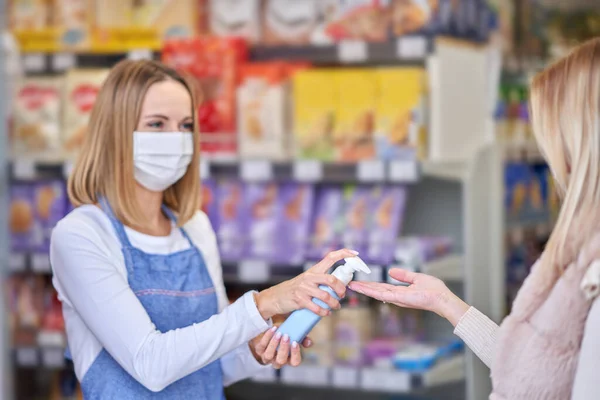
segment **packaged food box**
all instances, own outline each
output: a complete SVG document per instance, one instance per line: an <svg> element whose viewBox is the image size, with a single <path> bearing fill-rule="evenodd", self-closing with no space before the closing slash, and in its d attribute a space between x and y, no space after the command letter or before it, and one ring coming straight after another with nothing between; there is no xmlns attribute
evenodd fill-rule
<svg viewBox="0 0 600 400"><path fill-rule="evenodd" d="M341 247L341 235L344 227L343 210L343 192L341 186L323 186L319 187L315 195L315 202L310 231L310 242L307 249L307 259L315 261L323 258L327 253Z"/></svg>
<svg viewBox="0 0 600 400"><path fill-rule="evenodd" d="M365 259L372 263L382 265L388 265L392 263L394 259L394 246L398 236L401 232L403 219L406 203L407 192L405 188L398 186L385 186L377 185L372 190L371 210L372 222L369 232L368 245L368 250L365 255Z"/></svg>
<svg viewBox="0 0 600 400"><path fill-rule="evenodd" d="M308 70L298 72L293 79L294 103L294 128L296 155L300 158L324 160L333 160L333 138L335 126L336 108L338 101L339 94L334 72L322 70Z"/></svg>
<svg viewBox="0 0 600 400"><path fill-rule="evenodd" d="M138 0L133 2L132 17L133 26L148 27L157 29L160 39L191 37L197 34L198 24L198 17L200 13L201 2L197 0L177 0L176 4L169 0Z"/></svg>
<svg viewBox="0 0 600 400"><path fill-rule="evenodd" d="M61 180L45 181L37 182L33 188L35 204L35 215L41 229L41 240L35 246L34 251L43 254L48 254L50 247L50 242L52 231L55 226L67 213L67 196L65 182Z"/></svg>
<svg viewBox="0 0 600 400"><path fill-rule="evenodd" d="M30 183L15 183L10 186L10 194L9 199L10 203L9 214L10 249L12 253L27 252L31 250L36 240L35 236L40 236L35 232L39 232L35 214L35 203L34 199L33 188Z"/></svg>
<svg viewBox="0 0 600 400"><path fill-rule="evenodd" d="M248 211L245 205L245 189L244 185L241 181L233 180L222 180L217 183L218 211L218 222L217 236L222 260L228 262L235 262L239 261L246 255L247 241L247 230L244 224L244 216Z"/></svg>
<svg viewBox="0 0 600 400"><path fill-rule="evenodd" d="M387 160L397 158L417 157L423 159L427 157L426 95L427 97L426 74L423 68L385 68L375 72L378 79L379 94L377 101L375 142L377 150L377 158Z"/></svg>
<svg viewBox="0 0 600 400"><path fill-rule="evenodd" d="M304 45L309 43L311 35L318 23L319 15L319 1L315 0L305 0L301 1L293 0L266 0L262 12L263 36L262 43L266 45Z"/></svg>
<svg viewBox="0 0 600 400"><path fill-rule="evenodd" d="M241 37L252 43L258 42L260 38L261 27L260 10L260 4L259 0L211 0L209 4L210 9L209 14L209 24L211 34L217 36L234 36Z"/></svg>
<svg viewBox="0 0 600 400"><path fill-rule="evenodd" d="M278 249L275 244L280 233L278 228L281 213L280 210L281 204L279 195L280 187L275 183L254 183L247 184L245 194L245 202L248 207L248 211L245 217L244 225L247 226L249 243L247 256L252 259L270 262L275 262L275 256Z"/></svg>
<svg viewBox="0 0 600 400"><path fill-rule="evenodd" d="M280 185L280 213L277 230L276 239L276 246L275 262L279 264L290 265L299 265L305 260L306 252L309 242L309 234L311 218L313 211L314 186L310 184L304 184L291 182Z"/></svg>
<svg viewBox="0 0 600 400"><path fill-rule="evenodd" d="M108 69L89 70L77 69L67 71L64 96L63 141L64 149L68 152L75 152L80 149L84 139L88 124L90 115L102 85L109 73Z"/></svg>
<svg viewBox="0 0 600 400"><path fill-rule="evenodd" d="M61 104L63 79L56 77L30 77L22 80L17 86L15 95L14 118L12 141L12 149L15 155L30 153L37 155L44 153L55 153L61 150Z"/></svg>
<svg viewBox="0 0 600 400"><path fill-rule="evenodd" d="M50 23L50 5L48 1L44 0L10 0L8 3L8 25L11 31L38 31L47 28Z"/></svg>
<svg viewBox="0 0 600 400"><path fill-rule="evenodd" d="M337 161L348 162L354 162L367 159L372 159L376 156L374 139L376 111L378 94L377 80L372 71L365 69L344 69L335 72L335 79L340 92L336 108L336 128L334 136L334 157Z"/></svg>
<svg viewBox="0 0 600 400"><path fill-rule="evenodd" d="M89 49L91 44L91 30L93 22L93 2L89 0L61 0L59 1L51 1L52 6L51 19L51 26L59 32L59 45L61 49L84 50Z"/></svg>
<svg viewBox="0 0 600 400"><path fill-rule="evenodd" d="M351 249L366 254L368 247L369 232L371 227L371 217L369 208L371 204L371 191L369 187L361 185L349 185L344 188L344 221L345 225L342 232L343 247Z"/></svg>

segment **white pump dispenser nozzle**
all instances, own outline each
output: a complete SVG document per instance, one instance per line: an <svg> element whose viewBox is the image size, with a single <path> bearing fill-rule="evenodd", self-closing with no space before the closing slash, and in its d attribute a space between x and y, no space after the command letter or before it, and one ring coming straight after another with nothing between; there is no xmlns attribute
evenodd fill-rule
<svg viewBox="0 0 600 400"><path fill-rule="evenodd" d="M370 274L371 272L367 265L360 258L356 257L346 258L344 264L338 267L333 271L332 275L341 281L344 285L348 285L352 280L355 272L362 272Z"/></svg>

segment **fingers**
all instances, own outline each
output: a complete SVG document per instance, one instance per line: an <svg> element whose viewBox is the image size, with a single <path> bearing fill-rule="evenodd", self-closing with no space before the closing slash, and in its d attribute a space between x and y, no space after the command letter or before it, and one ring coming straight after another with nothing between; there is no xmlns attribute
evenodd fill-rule
<svg viewBox="0 0 600 400"><path fill-rule="evenodd" d="M255 352L260 356L262 357L268 345L275 334L277 330L277 326L273 326L272 328L266 331L260 341L255 348Z"/></svg>
<svg viewBox="0 0 600 400"><path fill-rule="evenodd" d="M329 270L334 264L343 259L347 257L354 257L358 255L358 252L351 250L347 249L337 250L338 251L331 252L322 260L317 264L310 269L311 272L323 274Z"/></svg>
<svg viewBox="0 0 600 400"><path fill-rule="evenodd" d="M327 274L312 274L309 279L313 282L317 284L322 284L328 286L335 291L339 298L343 298L346 292L346 288L344 284L338 279L335 276Z"/></svg>
<svg viewBox="0 0 600 400"><path fill-rule="evenodd" d="M407 289L406 287L390 285L390 284L370 282L351 282L349 286L351 289L357 292L380 301L389 302L395 302L397 298L397 294Z"/></svg>
<svg viewBox="0 0 600 400"><path fill-rule="evenodd" d="M413 272L398 268L393 268L389 270L389 275L393 278L399 281L411 284L415 283L415 282L419 275L418 273Z"/></svg>
<svg viewBox="0 0 600 400"><path fill-rule="evenodd" d="M305 348L310 348L314 344L312 340L308 337L307 337L303 340L302 345Z"/></svg>
<svg viewBox="0 0 600 400"><path fill-rule="evenodd" d="M296 367L300 365L301 361L301 356L300 347L297 342L293 342L291 348L290 364L291 366Z"/></svg>
<svg viewBox="0 0 600 400"><path fill-rule="evenodd" d="M317 291L323 292L328 294L321 289L315 288L313 292L309 289L309 293L315 293L311 295L312 297L307 298L303 298L300 302L300 308L306 308L318 315L322 317L330 316L330 310L321 307L311 300L316 295L321 295Z"/></svg>
<svg viewBox="0 0 600 400"><path fill-rule="evenodd" d="M290 339L288 335L283 335L281 342L277 351L276 359L273 363L273 367L277 369L281 368L281 367L287 363L290 355Z"/></svg>
<svg viewBox="0 0 600 400"><path fill-rule="evenodd" d="M281 341L282 335L280 332L277 332L273 338L270 341L262 357L263 358L263 362L267 364L273 362L278 347Z"/></svg>
<svg viewBox="0 0 600 400"><path fill-rule="evenodd" d="M328 305L331 309L336 310L341 308L339 301L330 294L324 290L317 287L307 289L309 295L314 298L316 298Z"/></svg>

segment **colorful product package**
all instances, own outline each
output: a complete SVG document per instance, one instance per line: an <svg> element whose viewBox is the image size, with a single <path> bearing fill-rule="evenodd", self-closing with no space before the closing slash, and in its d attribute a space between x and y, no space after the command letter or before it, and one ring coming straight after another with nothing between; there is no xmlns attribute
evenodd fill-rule
<svg viewBox="0 0 600 400"><path fill-rule="evenodd" d="M532 174L532 178L529 190L529 200L534 211L538 211L547 210L549 199L549 187L547 171L548 167L544 164L536 164L531 166Z"/></svg>
<svg viewBox="0 0 600 400"><path fill-rule="evenodd" d="M10 185L10 201L9 218L10 246L11 252L26 252L30 251L34 243L37 229L37 222L35 216L33 193L32 185L28 183L19 183Z"/></svg>
<svg viewBox="0 0 600 400"><path fill-rule="evenodd" d="M293 0L267 0L264 5L262 13L263 35L262 42L267 45L304 45L309 43L312 32L316 28L319 17L319 1L315 0L305 0L301 1Z"/></svg>
<svg viewBox="0 0 600 400"><path fill-rule="evenodd" d="M218 231L218 215L219 211L218 207L217 188L217 182L212 178L204 178L201 183L201 209L208 217L215 232Z"/></svg>
<svg viewBox="0 0 600 400"><path fill-rule="evenodd" d="M348 293L348 304L340 309L336 314L335 337L335 363L339 365L357 367L364 365L363 351L364 345L371 339L372 333L371 328L373 324L371 323L372 316L370 308L359 303L358 299L354 293Z"/></svg>
<svg viewBox="0 0 600 400"><path fill-rule="evenodd" d="M175 6L172 1L166 0L138 0L133 2L132 17L133 26L150 27L157 29L159 37L163 39L190 37L195 35L199 26L197 18L201 4L198 0L178 0Z"/></svg>
<svg viewBox="0 0 600 400"><path fill-rule="evenodd" d="M209 25L211 34L218 36L235 36L242 37L252 43L258 42L261 36L260 11L260 4L259 0L210 0L210 10Z"/></svg>
<svg viewBox="0 0 600 400"><path fill-rule="evenodd" d="M68 152L75 152L80 149L86 133L90 115L102 85L109 73L109 69L87 70L74 70L67 71L64 96L63 141L64 149Z"/></svg>
<svg viewBox="0 0 600 400"><path fill-rule="evenodd" d="M37 78L25 78L16 89L14 113L14 128L12 140L12 151L16 154L34 153L38 156L45 153L55 153L61 150L61 117L62 79L53 77L41 77Z"/></svg>
<svg viewBox="0 0 600 400"><path fill-rule="evenodd" d="M41 230L41 238L35 245L35 251L42 254L48 254L50 246L50 242L52 230L55 226L67 213L67 206L68 202L65 184L62 180L53 181L39 182L34 186L35 210L36 219L40 226Z"/></svg>
<svg viewBox="0 0 600 400"><path fill-rule="evenodd" d="M392 31L395 36L401 36L413 34L432 34L436 33L435 19L438 12L438 0L392 0L391 9L392 17Z"/></svg>
<svg viewBox="0 0 600 400"><path fill-rule="evenodd" d="M527 164L518 162L519 163L507 163L505 167L505 207L508 215L514 217L528 211L529 194L529 190L531 183L531 171Z"/></svg>
<svg viewBox="0 0 600 400"><path fill-rule="evenodd" d="M280 187L275 183L254 183L246 185L245 198L244 202L247 204L248 211L245 217L245 224L248 228L248 239L249 239L247 256L252 259L270 262L274 262L278 246L274 246L280 233L278 228L281 213L280 209L281 205L279 195Z"/></svg>
<svg viewBox="0 0 600 400"><path fill-rule="evenodd" d="M344 189L344 220L345 224L342 234L343 246L361 253L366 254L368 247L369 232L371 227L371 217L369 208L371 204L371 192L369 187L363 186L348 185Z"/></svg>
<svg viewBox="0 0 600 400"><path fill-rule="evenodd" d="M272 63L258 64L252 63L244 66L241 71L242 79L237 91L238 127L239 150L241 158L256 158L278 160L284 160L288 158L290 145L287 135L288 130L286 109L287 97L286 72L284 63Z"/></svg>
<svg viewBox="0 0 600 400"><path fill-rule="evenodd" d="M36 346L37 332L41 324L43 307L44 279L42 276L27 276L18 280L18 286L16 302L16 322L14 338L15 345L20 346Z"/></svg>
<svg viewBox="0 0 600 400"><path fill-rule="evenodd" d="M206 156L213 157L233 157L237 155L236 91L239 81L239 68L248 56L248 50L246 42L239 38L195 38L191 39L168 41L163 48L162 61L166 64L179 70L189 73L198 80L203 98L198 111L199 126L201 133L201 149Z"/></svg>
<svg viewBox="0 0 600 400"><path fill-rule="evenodd" d="M378 70L376 74L379 84L379 95L377 99L376 126L375 140L377 152L377 158L387 160L397 158L408 158L417 157L423 160L427 155L427 134L425 109L426 111L426 74L423 68L388 68Z"/></svg>
<svg viewBox="0 0 600 400"><path fill-rule="evenodd" d="M8 2L8 25L11 31L37 31L42 30L48 27L50 19L50 4L45 0L12 0Z"/></svg>
<svg viewBox="0 0 600 400"><path fill-rule="evenodd" d="M344 202L342 188L338 186L323 186L318 189L315 195L315 205L311 223L310 234L310 242L307 251L307 260L320 260L329 252L341 247L341 241L340 239L343 228L343 206Z"/></svg>
<svg viewBox="0 0 600 400"><path fill-rule="evenodd" d="M307 70L298 72L293 79L294 101L294 128L296 153L299 158L316 159L325 161L333 159L333 137L335 126L335 115L339 94L334 72L322 70Z"/></svg>
<svg viewBox="0 0 600 400"><path fill-rule="evenodd" d="M236 262L241 260L246 254L246 248L247 238L244 220L244 216L246 212L244 193L245 188L242 182L235 180L222 180L217 183L218 211L217 217L219 222L217 231L218 243L222 260L228 262Z"/></svg>
<svg viewBox="0 0 600 400"><path fill-rule="evenodd" d="M394 248L398 235L401 233L404 211L406 203L407 192L405 188L397 186L375 186L372 191L372 223L369 231L368 248L365 259L374 264L389 265L393 261L395 253Z"/></svg>
<svg viewBox="0 0 600 400"><path fill-rule="evenodd" d="M305 259L306 252L309 242L309 237L310 221L313 210L314 186L309 184L287 183L280 186L280 202L281 200L280 217L278 227L278 237L277 253L275 256L275 261L280 264L295 265L300 265Z"/></svg>
<svg viewBox="0 0 600 400"><path fill-rule="evenodd" d="M323 0L318 2L321 8L320 13L324 22L315 29L311 41L318 45L334 43L343 40L385 41L387 37L388 31L390 25L389 0Z"/></svg>
<svg viewBox="0 0 600 400"><path fill-rule="evenodd" d="M327 366L329 367L333 366L333 341L335 318L322 318L315 326L309 334L309 335L314 344L311 347L303 349L303 363L310 365Z"/></svg>
<svg viewBox="0 0 600 400"><path fill-rule="evenodd" d="M375 113L377 105L378 90L376 77L373 72L365 69L345 70L335 72L335 78L340 92L336 109L336 128L334 136L334 145L335 157L336 161L351 162L374 158L376 154L374 141L375 125Z"/></svg>
<svg viewBox="0 0 600 400"><path fill-rule="evenodd" d="M60 44L62 48L77 50L90 49L91 30L93 19L93 14L92 3L88 0L61 0L59 1L51 1L52 7L51 17L52 27L60 32Z"/></svg>

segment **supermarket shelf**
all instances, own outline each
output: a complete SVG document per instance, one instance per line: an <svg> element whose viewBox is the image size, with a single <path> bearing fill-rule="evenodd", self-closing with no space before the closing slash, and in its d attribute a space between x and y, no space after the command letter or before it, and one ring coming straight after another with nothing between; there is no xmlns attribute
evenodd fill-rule
<svg viewBox="0 0 600 400"><path fill-rule="evenodd" d="M442 180L462 182L467 179L467 163L458 161L454 162L446 162L426 161L421 164L421 170L423 175Z"/></svg>
<svg viewBox="0 0 600 400"><path fill-rule="evenodd" d="M423 65L427 56L434 51L434 38L419 35L402 37L396 40L379 43L371 43L363 41L347 41L336 44L317 46L313 45L292 47L288 46L274 47L261 46L252 48L250 52L250 60L255 61L266 61L282 59L289 61L307 61L319 65L350 64L374 64L378 65L393 64L400 64Z"/></svg>
<svg viewBox="0 0 600 400"><path fill-rule="evenodd" d="M66 365L66 360L64 356L64 347L18 347L13 350L14 363L18 368L33 368L60 369L64 368Z"/></svg>
<svg viewBox="0 0 600 400"><path fill-rule="evenodd" d="M203 178L212 177L238 177L246 181L287 181L292 180L315 183L319 182L338 183L357 182L374 183L378 182L399 183L413 183L419 180L420 174L420 163L414 160L397 160L385 162L380 160L367 161L356 163L331 163L309 160L301 160L289 162L277 162L254 160L246 161L203 161L200 167ZM9 163L9 175L12 180L30 180L50 178L60 179L68 176L72 168L72 161L61 161L54 158L35 159L26 157Z"/></svg>
<svg viewBox="0 0 600 400"><path fill-rule="evenodd" d="M31 271L40 274L52 274L48 252L44 253L16 253L10 254L8 261L9 261L8 266L9 271L13 273L22 273Z"/></svg>
<svg viewBox="0 0 600 400"><path fill-rule="evenodd" d="M310 398L311 388L317 388L324 397L326 392L330 398L342 398L341 394L347 391L356 394L360 394L360 399L382 399L384 395L394 395L394 399L401 394L410 394L412 399L416 395L425 395L443 387L450 387L456 384L461 384L463 397L456 397L464 400L464 386L466 358L464 354L459 354L439 362L429 370L421 373L412 373L400 370L376 368L328 367L305 365L297 367L284 367L279 374L274 370L265 370L261 376L240 385L249 388L269 388L280 396L271 398L290 398L284 394L290 389L299 389L296 393L305 393L306 397L293 397L299 399Z"/></svg>
<svg viewBox="0 0 600 400"><path fill-rule="evenodd" d="M128 52L102 53L81 53L65 52L55 53L33 52L24 53L21 57L23 67L25 74L54 74L61 73L72 68L108 68L112 67L118 62L124 59L160 59L160 53L154 51L142 49Z"/></svg>
<svg viewBox="0 0 600 400"><path fill-rule="evenodd" d="M277 265L262 261L249 260L237 263L227 262L223 262L223 274L225 284L236 285L276 284L295 277L314 264L309 262L303 265ZM464 257L461 255L448 255L436 260L431 261L416 269L419 272L430 274L448 282L459 282L463 280L463 271ZM367 281L395 283L387 274L388 268L401 267L400 265L382 266L369 264L371 271L369 275L357 273L354 279Z"/></svg>

